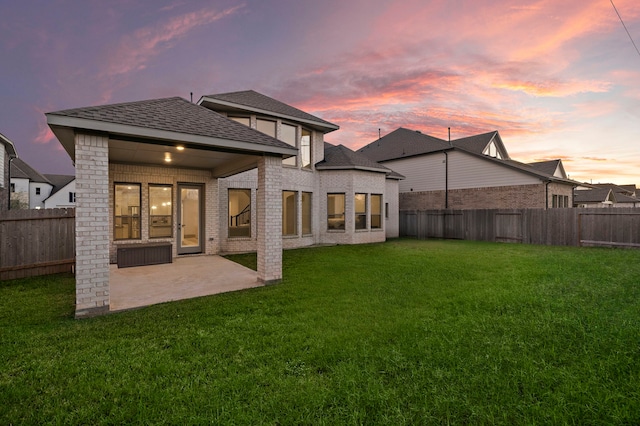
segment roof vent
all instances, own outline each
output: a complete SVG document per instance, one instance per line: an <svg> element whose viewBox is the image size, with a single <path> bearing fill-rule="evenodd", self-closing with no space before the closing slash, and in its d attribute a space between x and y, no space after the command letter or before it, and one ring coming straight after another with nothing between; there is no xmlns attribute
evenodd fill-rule
<svg viewBox="0 0 640 426"><path fill-rule="evenodd" d="M421 134L422 132L420 130L416 130L416 134L417 133Z"/></svg>

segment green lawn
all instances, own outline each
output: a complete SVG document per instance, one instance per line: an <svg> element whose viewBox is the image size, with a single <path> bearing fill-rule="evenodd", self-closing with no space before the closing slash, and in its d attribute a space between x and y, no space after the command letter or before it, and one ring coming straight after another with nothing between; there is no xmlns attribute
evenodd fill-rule
<svg viewBox="0 0 640 426"><path fill-rule="evenodd" d="M284 252L284 281L278 285L172 303L86 320L73 320L74 286L73 276L59 275L0 283L0 424L163 424L508 424L640 424L640 251L552 247L471 242L398 240L376 245L323 247ZM255 255L234 256L241 263L255 263Z"/></svg>

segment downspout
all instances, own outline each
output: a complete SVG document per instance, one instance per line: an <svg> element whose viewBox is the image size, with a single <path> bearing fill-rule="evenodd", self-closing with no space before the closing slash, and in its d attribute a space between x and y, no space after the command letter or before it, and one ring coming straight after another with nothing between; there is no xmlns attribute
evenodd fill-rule
<svg viewBox="0 0 640 426"><path fill-rule="evenodd" d="M551 181L546 181L545 184L545 209L548 209L549 200L548 193L548 186L550 182Z"/></svg>
<svg viewBox="0 0 640 426"><path fill-rule="evenodd" d="M445 156L445 209L448 209L448 153L445 149L443 152Z"/></svg>

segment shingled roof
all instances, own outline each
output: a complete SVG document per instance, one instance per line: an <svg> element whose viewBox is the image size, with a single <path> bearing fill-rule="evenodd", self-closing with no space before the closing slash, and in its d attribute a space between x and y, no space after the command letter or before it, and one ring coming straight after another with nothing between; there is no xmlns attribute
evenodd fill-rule
<svg viewBox="0 0 640 426"><path fill-rule="evenodd" d="M540 171L549 175L549 176L553 176L561 162L560 158L555 160L543 161L538 162L528 163L528 165Z"/></svg>
<svg viewBox="0 0 640 426"><path fill-rule="evenodd" d="M327 132L339 129L339 126L329 122L265 95L252 90L241 91L207 95L202 97L197 104L216 109L225 110L229 109L234 110L244 110L278 116L282 118L298 120L321 127Z"/></svg>
<svg viewBox="0 0 640 426"><path fill-rule="evenodd" d="M448 142L419 132L401 127L377 140L356 151L363 154L370 159L377 162L401 158L433 152L451 148Z"/></svg>
<svg viewBox="0 0 640 426"><path fill-rule="evenodd" d="M496 131L492 131L486 133L457 139L451 141L451 145L472 152L479 154L483 154L484 150L491 141L499 133Z"/></svg>
<svg viewBox="0 0 640 426"><path fill-rule="evenodd" d="M593 188L595 189L583 190L574 190L574 204L587 203L602 203L608 201L614 201L613 193L611 189L607 188Z"/></svg>
<svg viewBox="0 0 640 426"><path fill-rule="evenodd" d="M380 164L342 145L333 145L329 143L325 143L324 148L324 159L315 165L317 170L346 170L351 169L381 172L387 174L389 178L403 179L403 176Z"/></svg>
<svg viewBox="0 0 640 426"><path fill-rule="evenodd" d="M10 178L16 178L27 179L32 182L52 184L45 176L41 174L20 158L16 158L12 161L11 165Z"/></svg>
<svg viewBox="0 0 640 426"><path fill-rule="evenodd" d="M51 117L62 117L80 119L76 124L80 127L87 120L94 123L98 122L116 124L163 131L250 143L273 147L290 148L287 144L227 118L220 114L185 100L179 97L157 99L65 110L46 113L51 125Z"/></svg>
<svg viewBox="0 0 640 426"><path fill-rule="evenodd" d="M49 196L50 197L66 186L75 179L75 176L71 175L46 174L45 174L45 176L53 186L53 188Z"/></svg>

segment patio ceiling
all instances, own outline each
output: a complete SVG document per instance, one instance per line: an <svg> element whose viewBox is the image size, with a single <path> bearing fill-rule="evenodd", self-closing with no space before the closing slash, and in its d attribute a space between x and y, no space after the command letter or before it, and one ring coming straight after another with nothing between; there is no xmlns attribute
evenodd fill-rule
<svg viewBox="0 0 640 426"><path fill-rule="evenodd" d="M176 143L154 143L146 141L132 141L117 139L109 139L109 161L117 163L146 164L211 170L213 177L219 178L228 176L255 168L260 155L225 149L216 149L212 147L206 149L192 145Z"/></svg>

